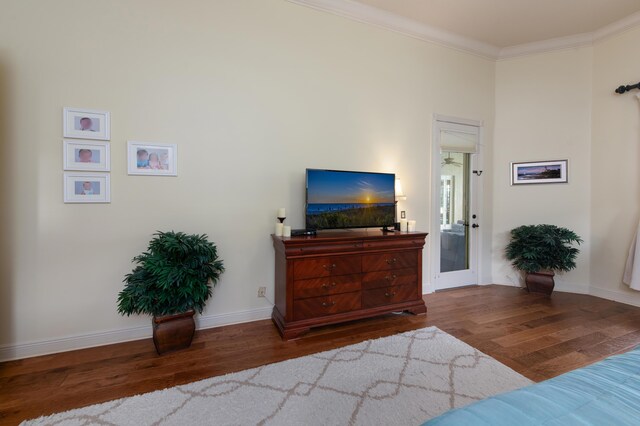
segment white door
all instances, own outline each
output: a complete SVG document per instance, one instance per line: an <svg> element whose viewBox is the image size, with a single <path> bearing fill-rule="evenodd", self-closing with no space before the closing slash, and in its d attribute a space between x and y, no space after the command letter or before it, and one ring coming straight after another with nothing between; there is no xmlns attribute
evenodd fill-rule
<svg viewBox="0 0 640 426"><path fill-rule="evenodd" d="M476 125L472 122L435 116L433 133L433 162L432 215L433 219L431 239L432 249L432 277L435 290L478 284L478 241L480 222L478 207L478 192L481 173L479 165L480 123Z"/></svg>

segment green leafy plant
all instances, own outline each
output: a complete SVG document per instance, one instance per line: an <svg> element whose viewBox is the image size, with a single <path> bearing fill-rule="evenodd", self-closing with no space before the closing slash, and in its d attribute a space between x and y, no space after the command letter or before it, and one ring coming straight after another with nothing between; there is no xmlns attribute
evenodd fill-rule
<svg viewBox="0 0 640 426"><path fill-rule="evenodd" d="M127 274L124 279L125 287L118 295L118 312L123 315L144 314L159 316L185 312L193 309L202 313L206 300L212 295L212 286L218 282L220 274L224 271L223 262L218 258L216 245L208 241L207 235L190 235L180 232L157 232L149 244L147 251L134 258L133 262L137 264L131 273Z"/></svg>
<svg viewBox="0 0 640 426"><path fill-rule="evenodd" d="M568 271L576 267L575 259L580 250L571 245L575 243L579 244L584 241L575 233L568 229L546 224L521 226L511 230L511 240L506 249L506 256L515 268L530 273L546 270Z"/></svg>

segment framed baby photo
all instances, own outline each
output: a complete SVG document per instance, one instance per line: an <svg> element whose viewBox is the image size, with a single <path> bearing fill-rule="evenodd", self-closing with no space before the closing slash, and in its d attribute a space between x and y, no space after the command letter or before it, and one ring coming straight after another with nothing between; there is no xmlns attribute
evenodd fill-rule
<svg viewBox="0 0 640 426"><path fill-rule="evenodd" d="M64 203L110 203L110 175L107 173L94 173L66 172L64 175Z"/></svg>
<svg viewBox="0 0 640 426"><path fill-rule="evenodd" d="M144 142L128 141L128 175L135 175L164 176L177 176L177 145L173 144L161 144Z"/></svg>
<svg viewBox="0 0 640 426"><path fill-rule="evenodd" d="M63 110L63 136L67 138L92 139L97 140L110 140L110 113L105 111L99 111L95 110L71 108L65 107Z"/></svg>
<svg viewBox="0 0 640 426"><path fill-rule="evenodd" d="M63 140L63 162L64 170L91 171L110 171L110 144L106 142L81 141Z"/></svg>

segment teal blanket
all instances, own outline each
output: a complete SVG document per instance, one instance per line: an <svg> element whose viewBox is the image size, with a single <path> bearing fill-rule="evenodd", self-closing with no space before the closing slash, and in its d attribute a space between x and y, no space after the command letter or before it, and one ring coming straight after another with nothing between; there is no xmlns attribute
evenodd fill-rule
<svg viewBox="0 0 640 426"><path fill-rule="evenodd" d="M423 424L433 426L453 425L458 426L470 425L477 426L582 425L631 425L636 426L640 425L640 345L630 352L612 357L587 367L570 372L546 381L480 401L462 408L450 411Z"/></svg>

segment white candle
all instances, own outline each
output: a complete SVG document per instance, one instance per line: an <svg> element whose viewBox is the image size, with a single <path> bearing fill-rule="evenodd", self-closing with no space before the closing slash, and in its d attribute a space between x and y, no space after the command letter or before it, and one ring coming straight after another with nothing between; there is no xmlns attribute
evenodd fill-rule
<svg viewBox="0 0 640 426"><path fill-rule="evenodd" d="M284 226L283 228L283 232L282 236L285 237L291 237L291 226Z"/></svg>
<svg viewBox="0 0 640 426"><path fill-rule="evenodd" d="M285 208L279 208L277 217L280 218L285 218L286 216L285 212Z"/></svg>
<svg viewBox="0 0 640 426"><path fill-rule="evenodd" d="M416 230L416 221L414 220L409 220L408 223L408 232L415 232Z"/></svg>
<svg viewBox="0 0 640 426"><path fill-rule="evenodd" d="M406 232L407 230L408 220L406 219L401 219L400 222L400 231L402 232Z"/></svg>
<svg viewBox="0 0 640 426"><path fill-rule="evenodd" d="M283 234L283 229L284 225L281 223L276 223L275 226L275 236L282 236Z"/></svg>

